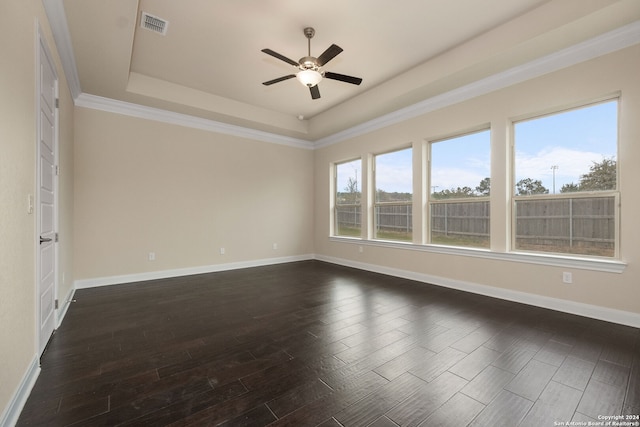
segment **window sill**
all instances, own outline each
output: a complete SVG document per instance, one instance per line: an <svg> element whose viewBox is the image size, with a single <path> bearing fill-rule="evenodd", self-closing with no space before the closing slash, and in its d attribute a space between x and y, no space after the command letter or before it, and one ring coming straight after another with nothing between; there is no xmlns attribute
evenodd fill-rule
<svg viewBox="0 0 640 427"><path fill-rule="evenodd" d="M436 245L425 245L409 243L378 240L367 240L359 238L349 237L330 236L329 241L333 242L355 244L365 246L400 249L440 254L481 258L504 261L525 263L605 272L621 274L625 269L627 264L619 260L611 259L576 257L553 254L514 252L496 252L485 249L459 247Z"/></svg>

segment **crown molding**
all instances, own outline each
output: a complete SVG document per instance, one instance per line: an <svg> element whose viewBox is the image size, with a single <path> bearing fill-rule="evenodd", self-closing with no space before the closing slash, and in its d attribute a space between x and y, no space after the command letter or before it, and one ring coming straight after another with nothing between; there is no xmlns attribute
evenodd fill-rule
<svg viewBox="0 0 640 427"><path fill-rule="evenodd" d="M266 142L308 149L321 148L348 140L419 116L452 105L544 75L640 43L640 21L636 21L601 35L529 62L403 108L317 140L313 141L289 137L160 109L153 108L83 93L81 88L64 10L63 0L42 0L52 31L65 74L75 105L90 108L189 127Z"/></svg>
<svg viewBox="0 0 640 427"><path fill-rule="evenodd" d="M341 142L449 106L547 74L640 43L640 20L548 55L447 92L395 111L318 140L314 144L315 148L320 148Z"/></svg>
<svg viewBox="0 0 640 427"><path fill-rule="evenodd" d="M140 105L98 96L82 93L75 100L75 106L108 112L165 123L172 124L254 140L299 148L314 149L313 143L309 141L280 135L235 125L228 124L198 117Z"/></svg>

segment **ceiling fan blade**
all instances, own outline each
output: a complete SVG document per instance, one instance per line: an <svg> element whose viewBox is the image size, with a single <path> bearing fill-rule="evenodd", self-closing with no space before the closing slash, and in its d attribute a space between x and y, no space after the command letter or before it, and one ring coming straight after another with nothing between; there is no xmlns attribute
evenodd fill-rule
<svg viewBox="0 0 640 427"><path fill-rule="evenodd" d="M299 66L299 63L288 58L270 49L262 49L261 51L276 58L288 63L294 66Z"/></svg>
<svg viewBox="0 0 640 427"><path fill-rule="evenodd" d="M295 74L290 74L292 75L288 75L284 76L268 81L262 83L262 84L267 86L270 85L283 81L296 77Z"/></svg>
<svg viewBox="0 0 640 427"><path fill-rule="evenodd" d="M321 97L320 94L319 90L318 85L316 85L311 87L310 86L310 91L312 99L318 99Z"/></svg>
<svg viewBox="0 0 640 427"><path fill-rule="evenodd" d="M317 62L318 66L322 67L323 66L336 56L344 50L338 46L334 44L333 44L328 48L317 58Z"/></svg>
<svg viewBox="0 0 640 427"><path fill-rule="evenodd" d="M362 82L361 78L330 72L325 72L324 75L325 78L336 80L344 82L353 84L358 85Z"/></svg>

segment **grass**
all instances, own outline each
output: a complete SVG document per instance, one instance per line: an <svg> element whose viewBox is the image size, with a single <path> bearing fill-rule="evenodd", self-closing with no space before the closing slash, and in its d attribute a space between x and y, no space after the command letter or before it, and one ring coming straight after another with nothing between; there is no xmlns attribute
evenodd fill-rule
<svg viewBox="0 0 640 427"><path fill-rule="evenodd" d="M588 247L561 245L547 245L525 244L518 242L515 249L520 250L550 253L559 253L563 254L611 257L615 257L615 250L611 247ZM431 238L431 244L462 247L485 248L490 249L490 242L489 237L475 236L434 234ZM408 242L412 242L412 233L380 230L376 234L376 239ZM354 227L340 227L337 236L356 237L361 237L361 229Z"/></svg>
<svg viewBox="0 0 640 427"><path fill-rule="evenodd" d="M474 236L453 235L433 234L431 237L431 244L454 246L472 247L481 248L490 248L490 241L488 237Z"/></svg>
<svg viewBox="0 0 640 427"><path fill-rule="evenodd" d="M412 242L412 232L403 232L383 230L378 230L376 234L376 239L387 240L391 240L408 242Z"/></svg>

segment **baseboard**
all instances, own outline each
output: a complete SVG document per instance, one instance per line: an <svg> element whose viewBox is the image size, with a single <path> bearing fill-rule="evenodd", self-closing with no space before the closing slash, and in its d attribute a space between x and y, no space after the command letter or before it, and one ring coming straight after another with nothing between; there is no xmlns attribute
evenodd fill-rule
<svg viewBox="0 0 640 427"><path fill-rule="evenodd" d="M210 273L224 271L270 265L315 259L313 253L304 255L281 257L212 265L196 267L165 270L143 273L76 280L74 282L74 289L81 289L112 285L162 279L176 277Z"/></svg>
<svg viewBox="0 0 640 427"><path fill-rule="evenodd" d="M417 281L482 295L558 311L629 326L640 328L640 314L582 303L500 288L420 273L349 260L321 255L316 255L315 259L331 263L359 269L393 276Z"/></svg>
<svg viewBox="0 0 640 427"><path fill-rule="evenodd" d="M11 427L15 425L37 379L40 372L39 359L36 355L34 357L30 364L12 398L0 418L0 427Z"/></svg>
<svg viewBox="0 0 640 427"><path fill-rule="evenodd" d="M176 277L246 268L315 259L322 261L345 266L417 281L501 299L540 307L624 325L640 328L640 314L604 307L501 288L484 285L416 272L321 255L308 254L296 256L264 259L189 268L157 271L153 272L88 279L76 280L74 284L75 289L79 289Z"/></svg>

